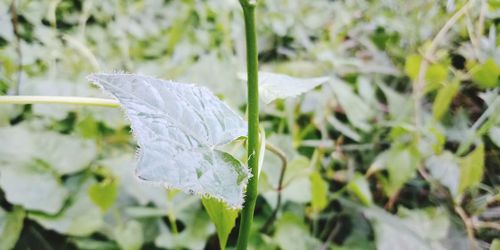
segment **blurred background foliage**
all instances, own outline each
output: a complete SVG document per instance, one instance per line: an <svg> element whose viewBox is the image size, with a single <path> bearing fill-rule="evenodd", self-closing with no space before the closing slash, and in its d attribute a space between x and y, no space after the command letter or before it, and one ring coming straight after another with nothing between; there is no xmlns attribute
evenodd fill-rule
<svg viewBox="0 0 500 250"><path fill-rule="evenodd" d="M284 151L289 162L281 190L278 181L282 163L269 152L264 161L251 245L251 249L500 249L500 80L500 2L496 0L431 0L415 1L393 0L317 0L311 1L259 0L257 12L260 69L301 77L330 76L332 81L299 98L282 100L263 106L261 118L269 141ZM135 144L127 121L119 109L65 105L0 105L0 249L217 249L216 232L198 198L158 187L140 184L134 177ZM243 17L237 0L36 0L0 0L0 94L5 95L62 95L103 97L100 91L86 81L85 76L92 72L126 71L206 85L231 106L244 112L246 86L236 75L245 69ZM233 230L228 245L234 247L237 230ZM269 220L276 208L276 220Z"/></svg>

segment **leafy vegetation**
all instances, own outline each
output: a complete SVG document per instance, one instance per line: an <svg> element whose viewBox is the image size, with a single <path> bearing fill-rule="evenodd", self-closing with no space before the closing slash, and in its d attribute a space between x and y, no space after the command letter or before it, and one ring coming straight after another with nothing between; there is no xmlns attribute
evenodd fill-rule
<svg viewBox="0 0 500 250"><path fill-rule="evenodd" d="M176 1L147 0L83 1L16 0L0 2L0 93L0 165L0 249L139 249L233 249L242 230L249 234L249 249L496 249L500 246L500 92L500 12L498 0L414 1L293 1L277 0L257 1L255 18L260 72L246 74L246 50L244 16L238 0ZM114 100L65 98L69 96L108 98L85 78L93 72L110 72L118 70L140 74L95 74L90 78L123 104L128 121ZM238 209L249 202L248 194L256 199L254 215L250 231L245 231ZM253 126L249 142L241 138L248 134L244 120L256 115L249 106L260 103L260 138L255 137L259 126ZM256 83L258 78L261 100L246 101L246 81ZM203 195L199 197L140 182L137 178ZM250 194L246 185L251 173L259 178ZM30 96L64 96L34 101ZM252 163L248 161L244 144L253 149L248 151ZM141 147L137 168L135 149ZM246 168L261 163L258 169Z"/></svg>

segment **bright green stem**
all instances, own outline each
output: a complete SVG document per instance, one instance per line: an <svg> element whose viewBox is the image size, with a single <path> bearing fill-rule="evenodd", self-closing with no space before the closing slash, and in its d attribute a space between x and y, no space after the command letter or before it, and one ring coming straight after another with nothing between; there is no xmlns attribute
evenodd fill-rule
<svg viewBox="0 0 500 250"><path fill-rule="evenodd" d="M246 250L252 224L255 206L258 193L258 178L259 124L259 108L258 85L258 56L255 23L255 4L245 0L239 0L243 9L245 27L246 41L248 92L248 165L253 175L249 181L246 191L246 198L244 207L241 213L240 226L239 234L237 244L237 250Z"/></svg>
<svg viewBox="0 0 500 250"><path fill-rule="evenodd" d="M61 96L0 96L0 104L70 104L91 106L112 107L114 108L119 107L119 103L117 101L110 99L99 98L85 97Z"/></svg>

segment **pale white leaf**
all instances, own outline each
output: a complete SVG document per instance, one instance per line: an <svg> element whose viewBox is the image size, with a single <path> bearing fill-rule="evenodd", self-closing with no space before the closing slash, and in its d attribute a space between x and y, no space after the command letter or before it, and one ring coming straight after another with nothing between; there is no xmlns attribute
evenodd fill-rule
<svg viewBox="0 0 500 250"><path fill-rule="evenodd" d="M57 213L62 207L69 194L60 181L56 180L50 172L38 170L34 167L24 167L16 168L16 166L10 166L0 169L0 186L3 190L5 192L6 198L10 203L20 205L27 209L41 211L52 214Z"/></svg>
<svg viewBox="0 0 500 250"><path fill-rule="evenodd" d="M337 99L345 113L348 119L352 125L364 131L364 132L368 132L371 128L370 120L374 117L374 109L359 96L355 93L351 86L347 83L335 77L331 83L331 87Z"/></svg>
<svg viewBox="0 0 500 250"><path fill-rule="evenodd" d="M267 104L277 99L282 99L290 97L294 97L309 91L326 82L331 78L327 77L305 78L300 78L292 77L287 75L267 72L259 72L258 83L259 81L259 90L260 98ZM240 79L247 80L246 74L239 74Z"/></svg>
<svg viewBox="0 0 500 250"><path fill-rule="evenodd" d="M27 216L31 219L34 220L45 228L53 230L59 233L74 236L88 236L100 228L103 224L102 214L99 208L92 202L87 194L87 189L91 182L86 182L80 189L78 193L74 195L71 203L60 213L55 216L38 213L31 213ZM53 196L57 196L57 194L53 194Z"/></svg>
<svg viewBox="0 0 500 250"><path fill-rule="evenodd" d="M431 176L437 180L442 184L447 187L453 196L454 197L458 196L458 191L460 179L460 169L456 160L451 152L446 151L440 155L434 155L427 159L426 164L430 172Z"/></svg>
<svg viewBox="0 0 500 250"><path fill-rule="evenodd" d="M139 161L136 170L137 177L147 182L164 185L165 187L179 189L187 193L195 193L201 195L207 195L225 201L230 207L241 207L243 200L243 192L250 174L247 168L232 156L215 148L247 134L246 125L242 118L212 94L208 89L190 84L185 84L162 80L140 75L128 74L96 74L90 76L89 80L96 82L107 92L116 97L124 108L131 122L132 129L140 147Z"/></svg>

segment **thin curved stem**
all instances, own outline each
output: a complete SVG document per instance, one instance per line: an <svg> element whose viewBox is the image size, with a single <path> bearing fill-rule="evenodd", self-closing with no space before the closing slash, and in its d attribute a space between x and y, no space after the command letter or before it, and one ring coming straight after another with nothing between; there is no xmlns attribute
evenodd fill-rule
<svg viewBox="0 0 500 250"><path fill-rule="evenodd" d="M116 100L110 99L99 98L87 97L59 96L0 96L0 104L69 104L91 106L95 106L116 108L120 106Z"/></svg>
<svg viewBox="0 0 500 250"><path fill-rule="evenodd" d="M286 157L285 153L275 146L271 144L267 143L265 148L277 156L281 161L282 162L280 175L278 183L278 186L276 190L278 192L277 199L276 207L274 209L271 215L262 227L260 231L263 232L267 232L270 226L275 219L281 205L282 197L282 192L284 177L288 165L288 161Z"/></svg>
<svg viewBox="0 0 500 250"><path fill-rule="evenodd" d="M246 250L251 229L258 191L258 174L259 168L258 164L259 156L259 107L258 84L258 55L255 22L255 3L248 0L240 0L244 16L246 43L247 72L248 104L248 165L253 175L250 179L247 187L245 204L241 214L240 227L237 244L237 250Z"/></svg>
<svg viewBox="0 0 500 250"><path fill-rule="evenodd" d="M478 248L477 243L474 234L474 227L472 221L464 210L460 205L456 205L458 206L455 206L455 211L460 217L463 221L466 228L467 236L468 236L470 249L475 250L479 249Z"/></svg>
<svg viewBox="0 0 500 250"><path fill-rule="evenodd" d="M435 52L439 46L443 41L445 37L448 32L455 24L467 11L470 5L471 1L468 1L449 19L439 31L431 42L430 46L428 47L423 56L420 66L417 79L413 85L414 99L414 103L415 119L417 138L421 137L420 136L420 130L422 126L421 101L423 97L426 84L425 76L429 66L429 60L434 57Z"/></svg>

